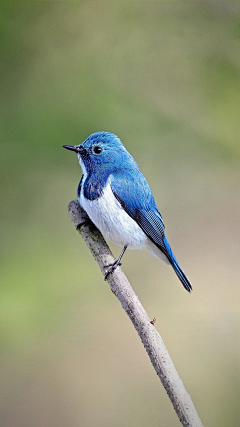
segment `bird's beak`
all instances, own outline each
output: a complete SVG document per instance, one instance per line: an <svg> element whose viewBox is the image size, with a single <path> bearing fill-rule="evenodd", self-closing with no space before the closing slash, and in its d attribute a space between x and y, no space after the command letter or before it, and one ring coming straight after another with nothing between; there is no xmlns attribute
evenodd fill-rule
<svg viewBox="0 0 240 427"><path fill-rule="evenodd" d="M80 153L81 152L81 148L79 146L63 145L63 148L73 151L77 153Z"/></svg>

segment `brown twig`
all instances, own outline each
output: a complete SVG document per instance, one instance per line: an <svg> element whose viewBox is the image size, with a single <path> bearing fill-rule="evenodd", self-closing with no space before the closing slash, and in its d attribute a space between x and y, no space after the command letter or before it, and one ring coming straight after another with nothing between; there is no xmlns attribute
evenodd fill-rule
<svg viewBox="0 0 240 427"><path fill-rule="evenodd" d="M151 361L153 366L163 385L183 426L188 427L204 427L197 413L190 396L187 392L178 374L161 337L155 327L153 321L151 322L146 312L135 293L122 270L118 267L114 273L108 276L107 280L113 293L115 294L135 327ZM106 272L106 266L114 262L113 256L101 233L88 218L86 213L80 206L78 200L74 200L68 204L68 211L71 219L77 229L82 236L104 275Z"/></svg>

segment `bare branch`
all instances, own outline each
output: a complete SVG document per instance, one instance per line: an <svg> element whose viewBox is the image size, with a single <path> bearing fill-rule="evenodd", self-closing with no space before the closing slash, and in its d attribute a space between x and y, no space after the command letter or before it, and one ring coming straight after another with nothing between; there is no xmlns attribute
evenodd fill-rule
<svg viewBox="0 0 240 427"><path fill-rule="evenodd" d="M154 326L155 322L150 320L147 314L131 286L122 270L118 267L113 275L109 275L107 280L113 293L115 294L135 327L151 361L153 366L163 385L183 426L192 427L204 427L197 413L193 403L182 382L177 372L161 337ZM77 229L82 236L104 275L106 272L106 266L114 262L113 256L108 246L100 232L88 218L87 214L80 206L78 200L73 200L68 206L68 211L71 219Z"/></svg>

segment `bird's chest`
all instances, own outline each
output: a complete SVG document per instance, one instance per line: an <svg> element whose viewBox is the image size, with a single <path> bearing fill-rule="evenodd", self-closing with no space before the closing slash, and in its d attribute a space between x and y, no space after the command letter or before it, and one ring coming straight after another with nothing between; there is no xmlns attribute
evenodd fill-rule
<svg viewBox="0 0 240 427"><path fill-rule="evenodd" d="M118 245L122 246L129 245L130 248L139 248L143 246L146 240L146 236L137 224L124 210L116 199L111 189L110 182L110 178L104 188L103 188L99 197L93 200L86 198L84 192L84 178L83 180L79 195L79 200L80 204L87 213L91 220L107 239Z"/></svg>

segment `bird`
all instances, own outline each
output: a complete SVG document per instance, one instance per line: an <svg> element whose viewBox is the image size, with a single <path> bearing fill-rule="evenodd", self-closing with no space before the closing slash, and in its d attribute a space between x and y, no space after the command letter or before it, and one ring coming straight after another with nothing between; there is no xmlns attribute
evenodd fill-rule
<svg viewBox="0 0 240 427"><path fill-rule="evenodd" d="M64 148L77 153L78 160L82 171L82 176L78 186L77 194L80 205L86 212L90 219L107 239L123 248L118 258L110 267L105 275L105 280L120 266L123 255L127 249L148 249L153 255L171 265L187 292L191 292L192 286L173 253L165 234L165 228L162 217L158 209L151 189L134 158L127 150L118 136L110 132L101 131L93 133L89 136L80 145L63 145Z"/></svg>

